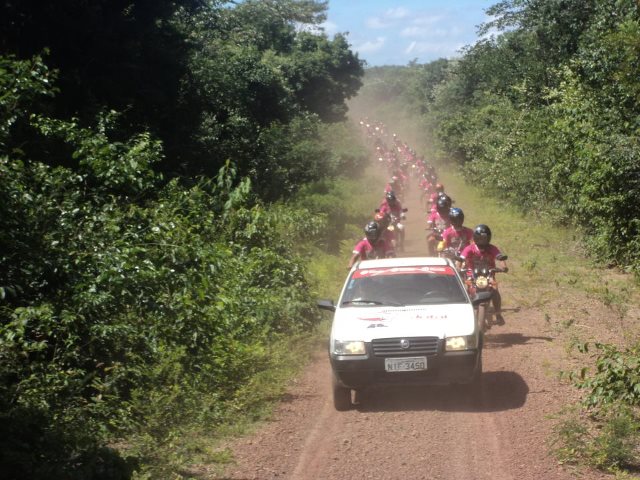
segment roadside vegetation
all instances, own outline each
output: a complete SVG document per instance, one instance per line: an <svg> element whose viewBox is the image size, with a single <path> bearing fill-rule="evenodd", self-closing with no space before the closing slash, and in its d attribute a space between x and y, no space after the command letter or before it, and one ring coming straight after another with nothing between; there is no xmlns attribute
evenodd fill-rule
<svg viewBox="0 0 640 480"><path fill-rule="evenodd" d="M363 173L368 159L357 130L345 122L346 103L362 87L363 66L342 35L329 38L317 28L324 18L325 2L314 0L98 2L5 2L0 20L0 471L2 478L116 479L194 478L212 463L229 461L228 453L214 449L216 438L265 415L326 328L314 306L316 297L333 297L344 278L346 253L378 198ZM620 472L638 468L640 375L636 286L607 265L637 275L640 270L637 58L640 32L637 4L631 0L577 2L503 1L491 9L497 20L486 27L504 32L467 49L459 60L370 69L353 111L396 125L404 138L438 165L445 183L459 193L469 220L490 223L497 242L513 259L512 281L523 294L513 301L538 306L552 328L563 333L572 362L565 376L584 390L586 399L559 422L557 450L563 462L581 461ZM576 289L601 302L611 315L604 319L618 335L596 345L578 326L576 313L557 321L554 307L580 313L579 306L562 304L562 289Z"/></svg>
<svg viewBox="0 0 640 480"><path fill-rule="evenodd" d="M640 454L640 381L638 299L640 220L640 171L638 135L638 94L637 63L640 34L640 11L635 1L550 2L505 0L488 9L493 19L479 30L484 39L462 51L460 58L421 64L414 62L405 67L368 68L360 95L352 102L354 112L387 122L437 166L447 188L459 194L470 224L481 221L492 226L495 242L509 254L514 267L508 278L517 293L514 303L538 308L550 327L566 342L567 359L561 376L581 390L584 400L559 416L554 448L562 462L587 464L624 475L638 471ZM608 328L607 338L593 338L580 319L590 315L586 305L567 303L562 295L569 290L606 309L599 321Z"/></svg>
<svg viewBox="0 0 640 480"><path fill-rule="evenodd" d="M368 196L361 174L368 158L357 130L345 122L346 100L361 87L362 65L341 34L329 39L317 26L324 18L325 2L286 0L227 2L191 0L142 2L24 2L5 2L0 17L0 366L0 477L10 479L66 479L187 478L197 475L197 465L226 457L209 449L213 440L241 418L260 418L280 395L291 372L303 364L321 326L314 302L338 273L334 255L341 253L341 241L365 221L357 199Z"/></svg>

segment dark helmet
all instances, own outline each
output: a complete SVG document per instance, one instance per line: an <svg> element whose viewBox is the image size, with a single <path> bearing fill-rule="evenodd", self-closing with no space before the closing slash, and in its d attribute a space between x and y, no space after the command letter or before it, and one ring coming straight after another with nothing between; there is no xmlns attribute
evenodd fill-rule
<svg viewBox="0 0 640 480"><path fill-rule="evenodd" d="M451 208L451 199L449 196L445 195L440 195L437 200L437 209L438 213L442 216L444 216L448 215Z"/></svg>
<svg viewBox="0 0 640 480"><path fill-rule="evenodd" d="M374 221L370 221L365 227L364 230L366 238L370 241L376 241L380 235L381 229L378 223Z"/></svg>
<svg viewBox="0 0 640 480"><path fill-rule="evenodd" d="M490 229L487 225L481 224L475 227L473 234L473 239L480 249L483 249L490 244L492 234Z"/></svg>
<svg viewBox="0 0 640 480"><path fill-rule="evenodd" d="M390 191L386 193L386 199L388 204L391 205L395 205L397 201L397 199L395 193L392 191Z"/></svg>
<svg viewBox="0 0 640 480"><path fill-rule="evenodd" d="M464 214L462 210L462 209L455 207L450 209L449 215L451 223L454 227L458 228L462 227L462 226L464 222Z"/></svg>

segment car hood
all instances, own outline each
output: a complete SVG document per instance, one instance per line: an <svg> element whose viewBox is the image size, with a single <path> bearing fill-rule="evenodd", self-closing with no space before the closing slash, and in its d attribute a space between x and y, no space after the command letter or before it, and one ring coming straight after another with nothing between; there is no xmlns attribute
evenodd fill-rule
<svg viewBox="0 0 640 480"><path fill-rule="evenodd" d="M335 314L332 329L332 338L344 340L361 340L367 342L377 338L412 337L418 337L431 336L441 338L463 335L472 335L475 330L474 312L472 306L468 304L447 304L440 305L397 307L356 307L338 308Z"/></svg>

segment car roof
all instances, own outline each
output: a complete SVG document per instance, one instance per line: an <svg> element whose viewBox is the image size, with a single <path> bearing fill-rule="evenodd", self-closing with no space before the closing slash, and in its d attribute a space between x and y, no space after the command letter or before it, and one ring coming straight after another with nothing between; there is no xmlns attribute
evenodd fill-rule
<svg viewBox="0 0 640 480"><path fill-rule="evenodd" d="M419 266L454 266L452 261L446 258L432 257L397 257L395 258L391 258L368 260L364 260L355 265L355 269L375 268L392 267Z"/></svg>

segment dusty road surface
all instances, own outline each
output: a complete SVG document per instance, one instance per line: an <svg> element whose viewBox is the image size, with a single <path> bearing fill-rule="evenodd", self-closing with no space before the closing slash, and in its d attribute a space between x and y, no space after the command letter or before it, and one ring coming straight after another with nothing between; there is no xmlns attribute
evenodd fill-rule
<svg viewBox="0 0 640 480"><path fill-rule="evenodd" d="M459 387L398 388L371 391L359 407L347 412L334 411L331 392L331 371L326 351L319 352L313 362L292 384L289 394L272 418L251 437L237 440L230 445L235 461L220 478L232 479L345 480L373 479L514 480L592 479L613 477L593 471L577 471L559 464L549 452L548 441L553 423L548 417L570 401L576 392L556 379L557 366L563 357L563 345L545 334L545 320L540 312L510 304L509 283L504 279L501 285L505 302L506 326L494 327L485 338L483 384L480 394L472 395L471 390ZM406 256L425 255L424 214L415 188L404 201L408 209Z"/></svg>

